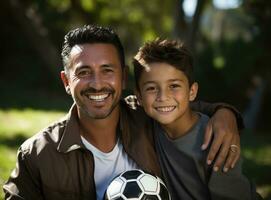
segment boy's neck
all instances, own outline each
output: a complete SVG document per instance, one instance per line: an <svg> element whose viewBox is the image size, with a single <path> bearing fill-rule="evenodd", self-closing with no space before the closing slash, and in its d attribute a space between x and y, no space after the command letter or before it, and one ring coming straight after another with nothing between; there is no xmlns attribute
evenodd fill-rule
<svg viewBox="0 0 271 200"><path fill-rule="evenodd" d="M173 139L173 140L181 137L189 133L191 129L197 122L199 118L199 116L196 112L190 111L187 115L177 120L173 123L166 125L161 125L165 131L166 131L169 138Z"/></svg>

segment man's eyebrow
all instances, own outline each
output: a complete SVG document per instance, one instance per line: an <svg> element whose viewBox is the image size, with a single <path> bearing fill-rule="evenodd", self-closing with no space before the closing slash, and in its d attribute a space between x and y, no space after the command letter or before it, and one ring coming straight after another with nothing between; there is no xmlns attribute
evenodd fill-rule
<svg viewBox="0 0 271 200"><path fill-rule="evenodd" d="M76 71L84 69L89 69L89 66L85 65L80 65L76 66L75 72Z"/></svg>
<svg viewBox="0 0 271 200"><path fill-rule="evenodd" d="M117 66L111 63L106 63L101 65L101 66L105 68L108 67L115 67Z"/></svg>

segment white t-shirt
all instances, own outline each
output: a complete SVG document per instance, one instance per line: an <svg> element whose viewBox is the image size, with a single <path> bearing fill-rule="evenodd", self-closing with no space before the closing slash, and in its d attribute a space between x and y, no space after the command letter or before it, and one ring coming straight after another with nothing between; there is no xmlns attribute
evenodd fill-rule
<svg viewBox="0 0 271 200"><path fill-rule="evenodd" d="M115 177L124 171L135 169L139 169L138 168L136 164L133 160L129 158L125 151L124 152L123 146L119 139L118 140L115 146L112 151L108 153L104 153L88 142L85 138L81 136L82 141L86 148L92 152L94 159L94 177L96 188L96 190L97 200L102 200L104 196L104 194L109 184L112 180Z"/></svg>

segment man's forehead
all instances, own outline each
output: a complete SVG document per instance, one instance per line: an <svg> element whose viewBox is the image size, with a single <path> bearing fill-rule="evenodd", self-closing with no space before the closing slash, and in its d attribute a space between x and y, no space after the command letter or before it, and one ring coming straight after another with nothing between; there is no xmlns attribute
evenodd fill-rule
<svg viewBox="0 0 271 200"><path fill-rule="evenodd" d="M70 55L72 55L70 56L78 54L82 53L83 49L84 49L83 46L84 45L80 45L76 44L76 45L72 47Z"/></svg>
<svg viewBox="0 0 271 200"><path fill-rule="evenodd" d="M89 50L93 52L91 53L98 53L99 51L99 55L101 53L110 52L112 55L112 52L115 52L117 55L117 50L115 46L111 44L107 43L85 43L83 44L77 44L72 47L70 54L72 56L84 53L89 51Z"/></svg>
<svg viewBox="0 0 271 200"><path fill-rule="evenodd" d="M88 63L88 65L97 63L102 64L100 63L109 64L120 64L117 62L121 61L119 59L117 50L114 45L106 43L86 43L82 44L77 44L72 47L70 54L70 58L69 63L70 61L70 66L74 66L76 64L81 63L80 65L83 63Z"/></svg>

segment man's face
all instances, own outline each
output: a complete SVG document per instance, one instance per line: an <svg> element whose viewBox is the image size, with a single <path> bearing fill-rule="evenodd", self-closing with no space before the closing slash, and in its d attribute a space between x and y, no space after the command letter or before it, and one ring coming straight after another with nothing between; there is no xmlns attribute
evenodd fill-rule
<svg viewBox="0 0 271 200"><path fill-rule="evenodd" d="M66 88L69 87L72 96L77 106L79 116L83 116L94 119L103 119L109 116L113 111L117 112L118 105L121 95L122 90L123 74L117 50L112 44L95 43L93 44L85 44L75 45L72 49L70 55L70 63L68 76L62 72L62 79Z"/></svg>

